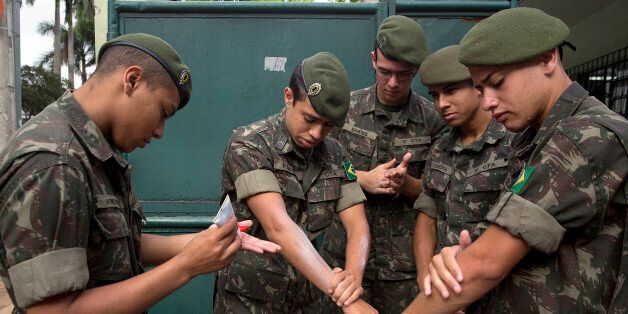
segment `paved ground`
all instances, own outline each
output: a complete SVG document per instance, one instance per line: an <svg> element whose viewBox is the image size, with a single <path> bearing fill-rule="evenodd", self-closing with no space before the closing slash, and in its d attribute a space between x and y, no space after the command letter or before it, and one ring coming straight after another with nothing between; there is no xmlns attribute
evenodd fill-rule
<svg viewBox="0 0 628 314"><path fill-rule="evenodd" d="M13 308L12 303L7 293L4 285L0 283L0 314L10 314Z"/></svg>

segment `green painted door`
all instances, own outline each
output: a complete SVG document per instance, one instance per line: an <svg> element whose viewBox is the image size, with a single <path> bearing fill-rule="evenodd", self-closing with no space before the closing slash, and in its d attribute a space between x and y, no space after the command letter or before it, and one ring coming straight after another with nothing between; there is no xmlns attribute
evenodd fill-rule
<svg viewBox="0 0 628 314"><path fill-rule="evenodd" d="M392 1L374 4L320 3L116 1L109 0L108 38L121 34L139 32L154 34L171 43L190 67L192 72L193 92L189 105L167 122L164 137L144 149L140 149L126 156L134 166L133 182L148 219L145 232L169 234L194 232L207 227L216 211L219 202L221 161L228 138L236 127L262 119L280 110L283 105L282 90L287 85L292 69L305 58L319 51L333 52L345 65L353 90L372 85L374 81L370 58L377 27L387 15L397 13L415 18L424 28L432 51L458 42L478 18L511 6L510 1L497 0L471 1L442 1L436 0L396 2ZM150 313L211 313L214 275L206 275L195 279L152 308ZM414 79L414 89L426 95L418 79Z"/></svg>

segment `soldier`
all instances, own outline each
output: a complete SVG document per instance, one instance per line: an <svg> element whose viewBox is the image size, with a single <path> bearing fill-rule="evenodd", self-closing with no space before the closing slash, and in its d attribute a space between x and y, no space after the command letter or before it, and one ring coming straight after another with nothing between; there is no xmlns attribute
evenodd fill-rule
<svg viewBox="0 0 628 314"><path fill-rule="evenodd" d="M428 54L426 39L420 26L412 19L402 16L390 16L380 25L371 55L376 81L375 85L352 93L349 111L345 124L334 135L346 148L358 174L358 182L366 194L365 207L373 241L364 277L365 300L380 311L398 313L406 307L417 294L416 270L412 246L414 224L417 214L412 205L421 191L421 175L427 159L431 143L445 130L446 125L440 118L431 103L411 90L411 84L420 64ZM344 267L345 233L339 220L335 218L322 246L322 255L331 266ZM324 310L333 310L333 305L328 305Z"/></svg>
<svg viewBox="0 0 628 314"><path fill-rule="evenodd" d="M511 180L508 169L508 157L512 135L486 111L481 108L481 93L474 86L467 68L458 62L459 45L454 45L439 50L426 58L419 70L421 81L428 89L437 111L452 128L448 136L438 139L432 146L423 181L423 191L413 206L420 211L414 231L414 250L417 263L418 283L422 288L432 256L442 248L459 243L458 235L464 230L468 230L472 239L477 239L490 224L485 217L491 206L495 204L502 188L509 185Z"/></svg>
<svg viewBox="0 0 628 314"><path fill-rule="evenodd" d="M626 230L628 151L628 122L608 108L566 75L560 60L560 50L569 32L568 27L558 19L533 8L516 8L499 12L474 26L462 40L458 61L467 66L475 85L483 94L482 106L510 131L520 132L513 141L510 160L525 162L516 182L504 190L485 218L492 223L475 242L443 249L430 263L430 275L433 285L440 293L433 293L429 298L421 294L409 309L409 313L427 310L437 312L452 312L478 299L495 286L488 303L477 312L522 313L625 313L628 296L624 283L628 269L628 244Z"/></svg>
<svg viewBox="0 0 628 314"><path fill-rule="evenodd" d="M310 282L331 297L345 311L358 313L369 308L368 304L358 298L363 291L354 274L362 272L366 261L370 239L363 206L364 195L356 181L356 177L346 152L336 140L327 137L333 126L344 124L349 102L349 84L347 75L340 61L330 53L322 52L306 59L294 69L288 86L284 90L285 108L280 112L263 120L236 129L230 140L224 155L222 172L223 198L228 195L234 201L234 209L238 218L253 220L252 234L279 243L282 248L281 254L257 255L239 252L230 266L218 273L214 290L214 312L219 313L286 313L319 312L314 296L319 296L310 286ZM349 235L347 241L347 266L345 270L330 268L317 253L312 242L327 229L334 213L338 213Z"/></svg>
<svg viewBox="0 0 628 314"><path fill-rule="evenodd" d="M144 34L128 34L105 43L99 52L99 64L93 76L75 92L68 92L26 123L13 137L0 155L0 274L14 305L13 313L64 313L68 312L135 313L142 312L197 275L212 272L225 266L240 247L260 252L264 250L277 251L276 245L245 235L237 236L235 218L218 229L215 225L199 233L169 237L141 234L143 211L131 184L131 166L120 156L119 151L127 153L150 142L151 137L160 138L163 134L165 120L187 105L191 91L190 71L172 47L159 38ZM142 264L161 265L143 274Z"/></svg>

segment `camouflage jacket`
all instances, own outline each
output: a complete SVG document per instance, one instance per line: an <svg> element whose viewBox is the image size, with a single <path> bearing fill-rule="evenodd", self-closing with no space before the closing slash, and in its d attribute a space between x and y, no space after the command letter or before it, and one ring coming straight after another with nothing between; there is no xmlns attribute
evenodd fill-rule
<svg viewBox="0 0 628 314"><path fill-rule="evenodd" d="M423 191L415 204L415 208L422 211L437 221L437 251L444 247L458 244L461 230L468 230L475 241L489 225L485 217L489 210L496 202L503 187L510 186L511 179L508 163L512 133L508 132L503 125L492 119L483 135L479 139L468 145L463 145L460 141L460 133L458 128L453 128L449 135L438 140L433 145L424 175Z"/></svg>
<svg viewBox="0 0 628 314"><path fill-rule="evenodd" d="M25 124L12 138L0 155L0 228L2 245L0 249L0 275L15 306L14 312L23 312L26 307L52 296L121 281L141 272L140 257L140 233L143 211L131 187L130 180L131 166L113 150L93 121L85 113L68 91L63 96Z"/></svg>
<svg viewBox="0 0 628 314"><path fill-rule="evenodd" d="M449 129L435 110L432 103L412 92L407 104L396 112L386 111L376 98L376 85L368 88L352 92L349 112L344 127L334 132L333 136L339 139L347 150L356 170L368 171L395 158L400 162L407 151L413 154L407 173L417 179L421 176L427 160L431 143ZM387 195L375 195L366 193L365 209L372 237L370 254L364 276L370 279L399 280L417 277L412 246L413 231L417 213L413 208L414 200L402 195L397 196ZM322 249L324 257L334 265L343 260L346 240L346 235L337 216L330 230L326 234Z"/></svg>
<svg viewBox="0 0 628 314"><path fill-rule="evenodd" d="M282 194L288 215L302 230L308 238L312 241L328 227L334 214L364 201L365 197L356 181L349 181L342 163L349 161L346 152L336 140L327 138L305 155L296 148L285 126L284 111L263 120L236 129L229 142L225 152L222 167L222 199L228 194L231 200L238 200L233 203L237 220L249 219L254 222L248 233L262 239L268 239L263 228L246 203L247 197L266 192L277 192ZM288 284L296 278L296 271L280 253L259 255L251 252L239 251L230 266L219 272L219 276L227 276L225 289L243 296L280 303L284 302L288 289Z"/></svg>
<svg viewBox="0 0 628 314"><path fill-rule="evenodd" d="M628 173L628 121L610 110L576 83L572 83L556 103L538 130L530 127L513 139L511 159L523 161L525 166L512 188L504 190L497 203L487 214L487 219L524 240L533 249L512 270L493 292L490 302L478 309L469 312L530 313L546 312L553 313L625 313L628 296L624 283L628 269L628 246L626 230L627 196L626 177Z"/></svg>

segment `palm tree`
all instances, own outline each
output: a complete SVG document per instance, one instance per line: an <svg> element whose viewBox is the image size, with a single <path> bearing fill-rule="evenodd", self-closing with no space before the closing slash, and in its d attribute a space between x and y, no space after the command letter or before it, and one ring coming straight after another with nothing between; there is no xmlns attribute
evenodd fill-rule
<svg viewBox="0 0 628 314"><path fill-rule="evenodd" d="M83 84L87 79L86 68L95 64L94 51L94 31L93 24L83 19L79 19L76 24L73 50L73 60L72 64L76 74L80 74ZM61 27L61 61L63 65L68 65L69 55L67 52L69 48L68 42L68 31L65 27ZM54 56L53 51L48 51L42 55L37 65L46 68L51 68ZM37 31L42 35L48 35L52 33L54 29L54 24L50 21L43 21L39 23Z"/></svg>
<svg viewBox="0 0 628 314"><path fill-rule="evenodd" d="M74 31L73 22L74 18L73 13L73 0L65 0L65 20L68 26L67 30L67 35L68 37L66 42L67 46L66 53L67 51L67 60L74 60ZM68 62L68 78L70 89L74 89L74 72L75 74L74 62Z"/></svg>
<svg viewBox="0 0 628 314"><path fill-rule="evenodd" d="M61 62L60 41L61 43L60 16L60 0L55 0L55 21L53 31L54 29L53 54L53 63L52 68L54 73L60 77ZM25 3L30 6L34 5L35 0L25 0Z"/></svg>

